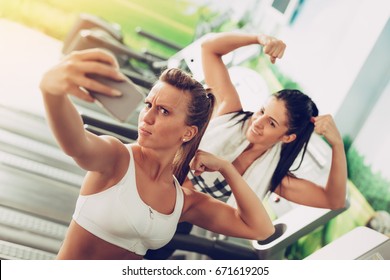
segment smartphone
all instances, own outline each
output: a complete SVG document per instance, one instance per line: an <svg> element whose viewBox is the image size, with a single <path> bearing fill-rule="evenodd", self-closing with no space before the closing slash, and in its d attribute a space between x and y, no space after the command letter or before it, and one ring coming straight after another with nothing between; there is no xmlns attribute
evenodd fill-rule
<svg viewBox="0 0 390 280"><path fill-rule="evenodd" d="M89 90L89 92L96 100L99 105L110 115L121 122L124 122L129 119L130 115L136 110L139 105L145 98L145 94L139 89L137 85L127 78L122 81L118 81L98 75L88 75L93 79L105 85L118 90L123 94L117 97L104 95L98 92Z"/></svg>

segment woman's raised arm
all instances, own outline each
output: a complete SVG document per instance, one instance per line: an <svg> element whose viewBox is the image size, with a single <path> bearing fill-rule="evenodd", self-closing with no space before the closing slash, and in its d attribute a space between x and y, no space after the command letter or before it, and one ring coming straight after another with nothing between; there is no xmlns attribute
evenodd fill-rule
<svg viewBox="0 0 390 280"><path fill-rule="evenodd" d="M272 63L275 63L276 59L283 56L286 46L281 40L263 34L259 35L248 34L229 32L224 33L217 33L208 35L202 43L202 62L206 85L211 88L216 98L216 105L214 116L216 116L238 111L242 109L242 106L237 92L231 80L227 69L222 59L222 56L232 51L241 47L253 44L259 44L264 46L263 50L265 54L269 55Z"/></svg>
<svg viewBox="0 0 390 280"><path fill-rule="evenodd" d="M194 224L220 234L236 237L259 240L264 240L274 233L274 227L270 218L261 201L231 163L204 151L198 150L191 164L191 169L195 170L195 175L199 175L203 172L209 172L218 171L224 176L232 191L237 203L237 210L229 205L203 193L188 189L183 189L190 201L186 208L187 210L183 212L183 219Z"/></svg>
<svg viewBox="0 0 390 280"><path fill-rule="evenodd" d="M66 57L58 64L45 73L41 81L40 86L42 94L48 122L58 143L65 153L74 158L77 163L84 169L92 171L98 171L103 170L105 165L109 164L110 154L115 151L113 143L116 142L110 137L99 137L91 133L87 132L84 128L82 120L77 110L67 95L72 95L89 102L95 101L85 89L95 90L103 93L107 95L120 95L120 93L97 82L87 76L87 74L96 74L105 76L117 80L124 79L118 70L118 66L114 57L110 54L102 50L94 49L89 50L74 52Z"/></svg>

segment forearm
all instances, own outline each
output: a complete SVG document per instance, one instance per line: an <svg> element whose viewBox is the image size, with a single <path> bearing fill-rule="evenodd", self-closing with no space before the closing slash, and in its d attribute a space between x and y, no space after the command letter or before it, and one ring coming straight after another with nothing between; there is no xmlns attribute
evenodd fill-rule
<svg viewBox="0 0 390 280"><path fill-rule="evenodd" d="M216 33L209 37L203 42L202 47L203 49L216 55L221 56L226 54L240 47L241 47L253 44L259 44L258 35L246 34L230 32L224 33Z"/></svg>
<svg viewBox="0 0 390 280"><path fill-rule="evenodd" d="M87 141L82 119L77 110L67 95L53 95L43 92L42 94L48 123L58 143L66 154L74 157L83 151L86 142Z"/></svg>
<svg viewBox="0 0 390 280"><path fill-rule="evenodd" d="M263 232L261 233L265 235L262 238L260 235L258 239L266 238L273 233L274 227L270 218L268 214L261 201L231 163L226 163L220 171L226 180L230 187L236 200L238 213L243 221L247 225L258 232Z"/></svg>
<svg viewBox="0 0 390 280"><path fill-rule="evenodd" d="M202 66L206 84L211 88L215 97L215 101L214 117L228 113L242 110L242 106L240 98L236 89L232 82L227 68L222 58L222 56L240 47L257 43L257 36L237 33L214 33L205 39L202 44Z"/></svg>
<svg viewBox="0 0 390 280"><path fill-rule="evenodd" d="M346 191L347 175L347 169L346 158L344 148L342 143L332 147L332 160L331 167L328 180L325 189L327 197L332 209L336 209L341 208L345 206Z"/></svg>

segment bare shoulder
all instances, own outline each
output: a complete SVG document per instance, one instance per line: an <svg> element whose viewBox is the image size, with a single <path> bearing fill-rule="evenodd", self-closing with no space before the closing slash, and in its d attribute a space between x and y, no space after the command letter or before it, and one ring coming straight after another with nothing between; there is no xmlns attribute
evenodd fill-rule
<svg viewBox="0 0 390 280"><path fill-rule="evenodd" d="M107 143L107 144L119 147L125 147L126 145L117 138L113 136L109 135L100 135L98 137Z"/></svg>
<svg viewBox="0 0 390 280"><path fill-rule="evenodd" d="M128 149L128 145L124 144L115 138L110 136L100 136L110 147L111 153L107 154L107 158L105 161L105 168L102 168L102 170L93 171L89 171L87 174L81 189L81 194L86 195L100 192L113 186L120 182L127 172L130 162L130 155Z"/></svg>
<svg viewBox="0 0 390 280"><path fill-rule="evenodd" d="M313 184L312 182L306 179L297 177L292 175L287 175L282 179L281 184L283 188L286 188L291 189L300 188L304 185L309 184Z"/></svg>
<svg viewBox="0 0 390 280"><path fill-rule="evenodd" d="M130 144L125 144L118 139L112 136L108 135L101 135L103 136L98 136L109 146L109 150L111 150L113 154L114 158L119 159L128 158L129 156L129 154Z"/></svg>
<svg viewBox="0 0 390 280"><path fill-rule="evenodd" d="M182 187L182 190L184 197L183 213L184 213L190 209L192 205L193 205L199 200L201 196L200 195L199 196L200 192L194 189L186 188L187 187Z"/></svg>
<svg viewBox="0 0 390 280"><path fill-rule="evenodd" d="M192 200L190 201L195 200L202 199L206 197L207 197L207 195L193 188L183 187L182 188L185 199Z"/></svg>
<svg viewBox="0 0 390 280"><path fill-rule="evenodd" d="M302 179L290 175L286 175L281 181L279 186L276 188L275 193L280 194L281 189L286 190L294 190L298 185L298 188L300 184L299 183Z"/></svg>

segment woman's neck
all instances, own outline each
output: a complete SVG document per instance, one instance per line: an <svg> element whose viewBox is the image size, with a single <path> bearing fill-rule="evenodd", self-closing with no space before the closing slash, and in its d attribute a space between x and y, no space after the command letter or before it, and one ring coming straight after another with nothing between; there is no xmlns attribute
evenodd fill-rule
<svg viewBox="0 0 390 280"><path fill-rule="evenodd" d="M157 150L142 147L138 145L139 149L137 155L134 155L135 159L139 164L143 170L146 175L153 181L166 181L171 182L172 180L173 170L172 165L174 158L175 154L173 152L169 152L165 150L161 150L161 152Z"/></svg>
<svg viewBox="0 0 390 280"><path fill-rule="evenodd" d="M247 157L253 161L254 161L261 156L269 149L271 148L271 147L260 144L256 144L250 143L245 149L242 153L243 155L244 153L246 158Z"/></svg>
<svg viewBox="0 0 390 280"><path fill-rule="evenodd" d="M264 154L269 148L259 145L257 145L249 144L247 148L233 161L233 164L239 173L242 175L244 174L246 170L250 167L252 163Z"/></svg>

